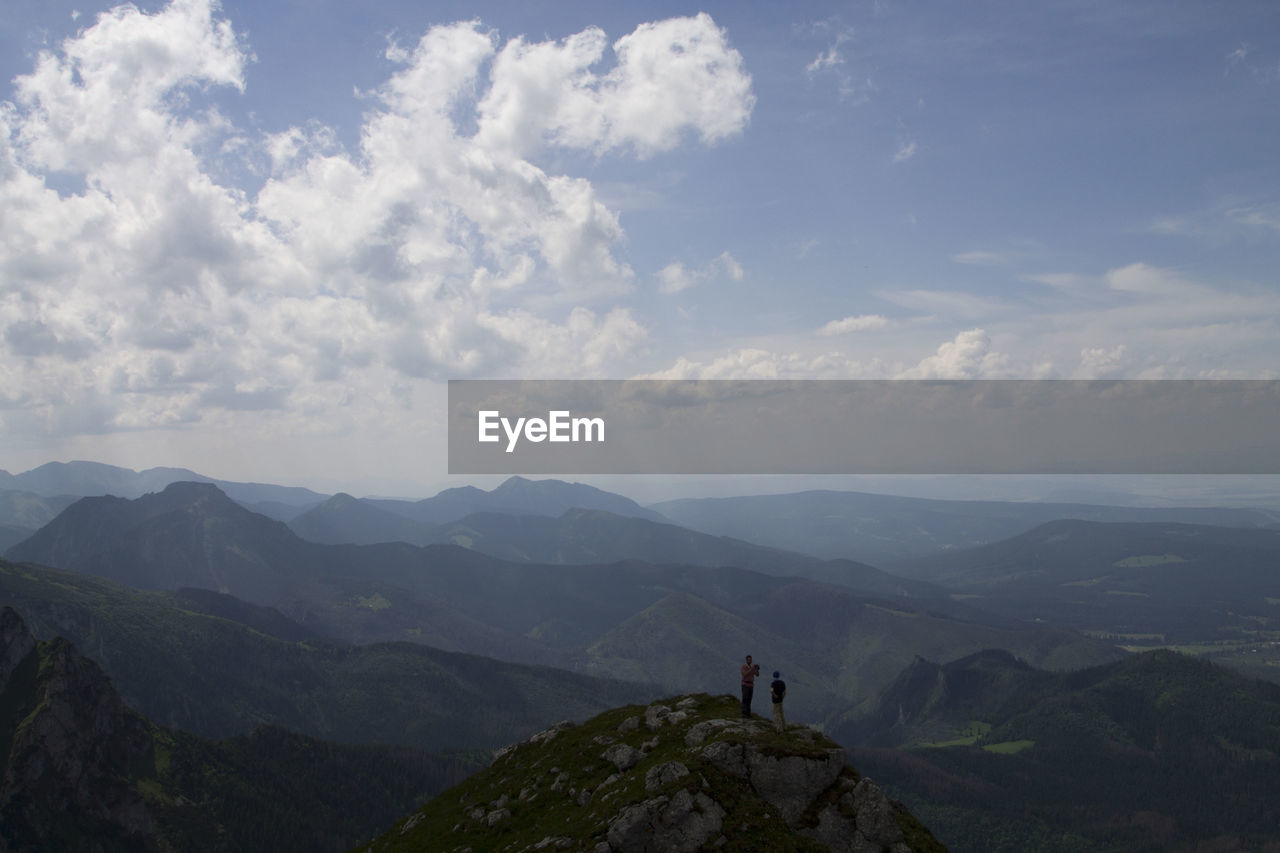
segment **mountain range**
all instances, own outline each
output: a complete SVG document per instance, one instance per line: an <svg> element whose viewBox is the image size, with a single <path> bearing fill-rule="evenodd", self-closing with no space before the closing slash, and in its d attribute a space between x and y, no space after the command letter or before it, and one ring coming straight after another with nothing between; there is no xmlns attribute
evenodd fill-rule
<svg viewBox="0 0 1280 853"><path fill-rule="evenodd" d="M469 538L469 530L436 531L476 513L557 517L572 509L597 510L628 518L640 518L821 559L848 559L876 565L998 541L1051 521L1066 518L1111 522L1168 522L1244 528L1280 526L1280 510L1210 507L1141 507L1023 501L939 500L843 491L817 491L724 498L687 498L643 506L626 497L583 484L512 477L489 492L469 486L448 489L422 500L353 497L344 493L328 496L303 488L220 480L181 468L153 468L140 472L94 462L49 463L16 476L0 470L0 524L35 532L75 498L110 495L132 499L182 481L211 483L248 509L291 524L302 537L326 544L369 544L399 540L418 545ZM18 501L30 505L32 498L56 500L42 512L19 514L7 507L7 492L24 492ZM0 539L16 542L23 530L0 530ZM542 555L538 561L556 562Z"/></svg>
<svg viewBox="0 0 1280 853"><path fill-rule="evenodd" d="M865 713L834 728L832 736L852 747L853 761L909 806L955 851L1273 849L1280 840L1280 685L1239 676L1230 669L1161 649L1070 674L1039 671L1005 652L987 651L945 664L918 660L900 674Z"/></svg>
<svg viewBox="0 0 1280 853"><path fill-rule="evenodd" d="M77 464L0 477L0 537L12 540L0 565L0 596L41 640L0 671L0 726L11 747L0 798L4 827L56 827L50 812L29 815L12 774L56 764L23 726L49 712L91 729L95 720L66 704L40 710L72 671L84 674L83 689L123 752L75 740L104 770L85 774L100 812L68 832L120 839L111 822L147 810L156 844L192 850L203 835L253 850L246 827L274 826L280 849L343 849L363 837L380 850L450 838L473 849L621 841L669 824L695 834L721 824L705 841L737 850L739 819L800 849L819 842L799 831L853 810L858 779L817 799L809 817L792 827L774 803L685 784L672 761L702 779L721 772L688 742L689 726L655 721L682 711L697 722L732 721L738 666L746 652L787 679L789 717L817 725L954 850L1266 849L1276 838L1277 687L1159 647L1182 649L1276 681L1280 656L1277 517L1269 510L1178 510L906 499L832 492L666 503L649 508L581 484L513 478L492 490L452 489L420 502L264 491L236 496L211 482L155 484L181 469L152 469L147 491L114 496L41 495L41 488L137 486L139 474ZM332 770L356 786L368 771L410 780L372 820L336 817L299 832L309 809L335 808L322 786ZM485 773L423 810L396 797L436 790L487 762L490 749L529 737ZM722 742L772 760L807 747L745 728ZM613 745L635 750L636 764L624 769L601 756ZM70 809L75 786L49 783L55 801ZM394 743L399 751L348 751L375 742ZM273 798L268 786L290 788L290 773L308 781ZM567 744L577 764L544 749ZM546 725L605 714L578 727ZM400 773L401 759L429 770ZM443 756L417 750L484 750ZM849 557L877 553L878 567ZM714 790L737 784L717 775Z"/></svg>
<svg viewBox="0 0 1280 853"><path fill-rule="evenodd" d="M732 682L740 656L750 651L808 685L797 696L796 706L816 720L870 697L917 654L948 659L991 646L1006 647L1037 663L1061 668L1111 660L1121 654L1108 644L1059 629L1011 625L1007 618L980 619L932 587L893 578L869 567L843 566L848 584L865 577L867 588L834 585L800 577L769 575L730 566L657 565L631 560L604 565L554 565L507 562L453 545L323 545L302 540L281 523L249 512L208 484L177 484L139 499L85 498L6 555L12 560L90 574L145 589L207 588L278 610L310 630L345 643L404 641L518 662L555 665L587 674L658 683L668 690L698 690Z"/></svg>
<svg viewBox="0 0 1280 853"><path fill-rule="evenodd" d="M882 566L898 561L1000 541L1054 520L1073 519L1111 522L1170 522L1236 527L1280 527L1280 512L1275 510L1208 507L1123 507L1065 503L936 500L842 491L815 490L790 494L715 498L692 498L661 502L651 506L674 523L714 535L735 537L756 544L829 558L840 557Z"/></svg>
<svg viewBox="0 0 1280 853"><path fill-rule="evenodd" d="M896 573L944 585L974 605L990 611L1097 632L1153 638L1162 643L1198 643L1267 637L1280 631L1280 530L1217 527L1169 523L1104 523L1063 519L997 543L891 564Z"/></svg>
<svg viewBox="0 0 1280 853"><path fill-rule="evenodd" d="M51 462L16 475L0 470L0 490L24 491L48 497L111 495L130 498L161 490L173 482L211 482L239 502L276 502L294 506L311 505L324 499L324 495L304 488L258 483L233 482L207 477L184 468L157 467L139 471L90 461L75 461L66 463Z"/></svg>

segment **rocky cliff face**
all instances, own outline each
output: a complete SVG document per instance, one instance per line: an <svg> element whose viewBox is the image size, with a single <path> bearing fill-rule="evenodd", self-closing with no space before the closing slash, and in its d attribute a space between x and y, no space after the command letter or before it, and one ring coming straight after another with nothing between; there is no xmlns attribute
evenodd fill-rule
<svg viewBox="0 0 1280 853"><path fill-rule="evenodd" d="M156 850L151 817L140 795L128 780L131 769L148 756L152 746L150 730L143 718L125 708L103 672L91 661L78 655L66 640L38 645L13 609L0 608L0 746L7 747L4 775L0 783L0 849L17 851L70 850Z"/></svg>
<svg viewBox="0 0 1280 853"><path fill-rule="evenodd" d="M702 694L610 711L578 726L565 722L500 752L491 767L440 796L362 850L372 853L415 850L480 851L568 850L595 853L637 853L711 850L830 851L936 851L946 849L900 804L889 800L874 783L846 764L844 750L814 730L795 726L780 734L764 719L741 720L736 699Z"/></svg>

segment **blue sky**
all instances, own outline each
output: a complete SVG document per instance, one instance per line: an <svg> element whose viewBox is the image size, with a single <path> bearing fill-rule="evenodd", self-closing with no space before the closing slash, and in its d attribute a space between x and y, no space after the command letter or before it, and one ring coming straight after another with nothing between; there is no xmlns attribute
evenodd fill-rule
<svg viewBox="0 0 1280 853"><path fill-rule="evenodd" d="M1277 377L1280 215L1280 6L1270 2L672 3L152 2L133 7L19 0L0 9L0 68L4 78L0 201L0 466L14 472L54 459L90 458L137 468L178 464L219 476L413 494L443 475L443 380L468 377L1145 378Z"/></svg>

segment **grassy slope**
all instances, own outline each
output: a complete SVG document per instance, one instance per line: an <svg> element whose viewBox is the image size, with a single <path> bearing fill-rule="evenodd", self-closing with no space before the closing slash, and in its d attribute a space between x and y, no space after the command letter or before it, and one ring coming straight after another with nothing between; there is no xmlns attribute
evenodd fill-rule
<svg viewBox="0 0 1280 853"><path fill-rule="evenodd" d="M687 723L651 730L644 725L628 730L623 722L645 715L644 706L619 707L533 743L524 743L498 758L493 765L439 796L360 850L383 853L465 848L475 852L530 849L548 837L573 839L572 849L588 849L605 838L609 819L628 804L675 793L696 778L727 813L723 819L724 851L790 851L812 853L827 849L792 830L745 782L727 775L685 745L683 732L697 721L717 718L735 720L740 714L735 697L697 694ZM796 726L781 734L765 724L748 734L727 730L704 741L751 739L768 754L822 757L838 745L810 729ZM601 754L607 746L620 743L639 749L646 740L650 743L638 765L622 775ZM906 810L894 815L918 851L942 850L929 833ZM691 774L651 790L646 787L647 770L670 761L684 762ZM487 817L498 801L511 815L490 825ZM675 708L675 699L663 703Z"/></svg>

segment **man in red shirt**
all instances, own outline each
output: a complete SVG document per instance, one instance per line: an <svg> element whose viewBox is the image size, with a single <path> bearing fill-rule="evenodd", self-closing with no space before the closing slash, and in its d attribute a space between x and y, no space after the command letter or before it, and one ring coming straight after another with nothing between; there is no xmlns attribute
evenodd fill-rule
<svg viewBox="0 0 1280 853"><path fill-rule="evenodd" d="M760 665L752 663L752 655L746 655L744 666L740 667L742 695L742 718L751 718L751 705L754 689L754 679L760 672Z"/></svg>

